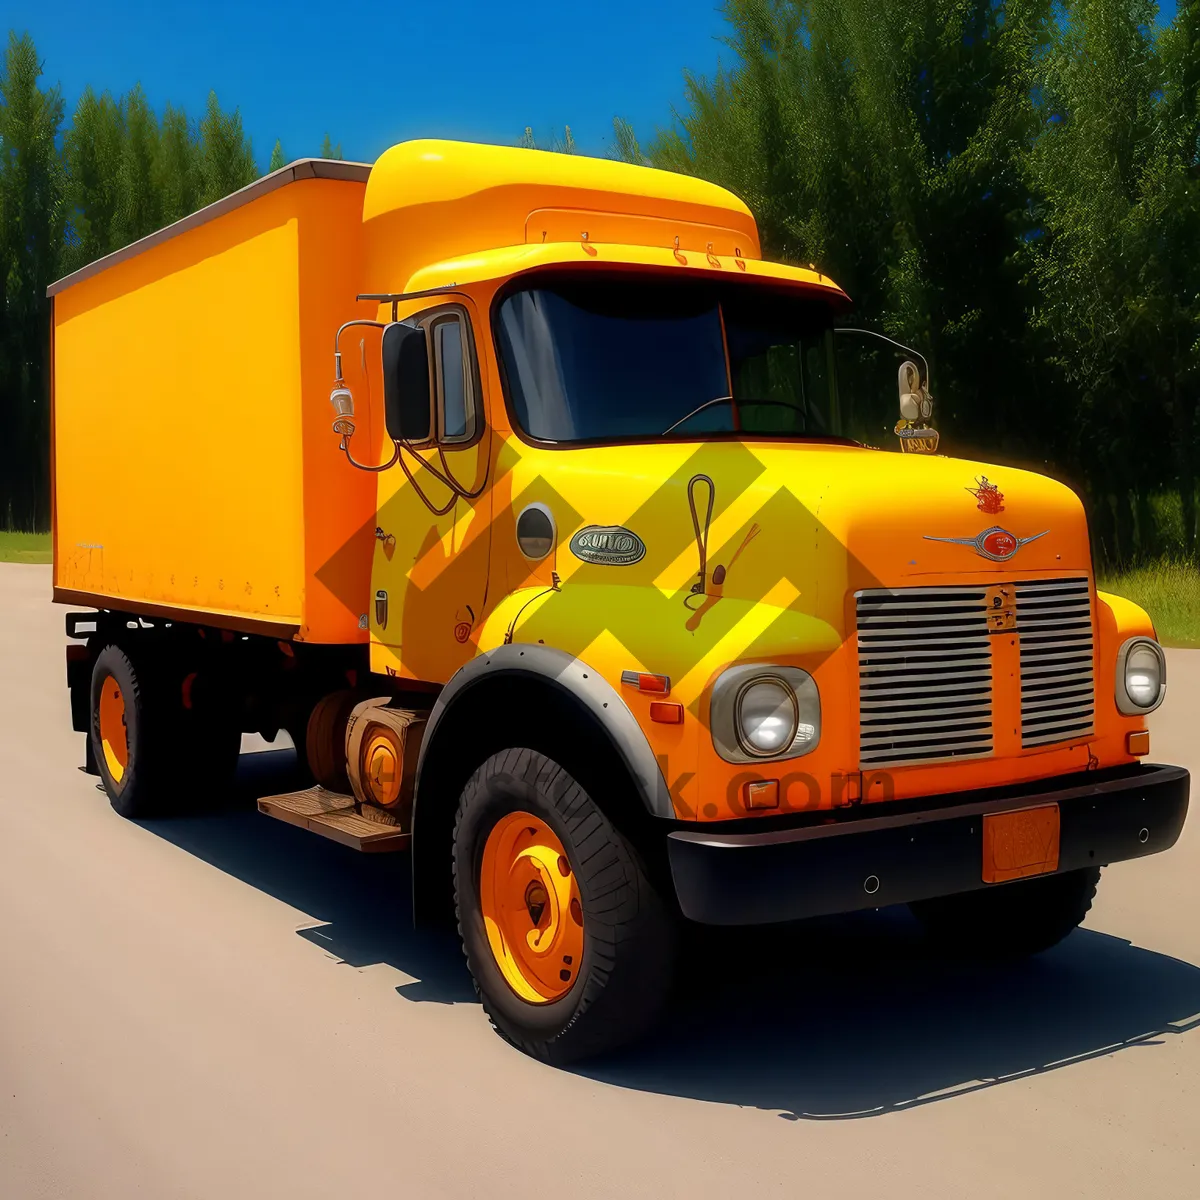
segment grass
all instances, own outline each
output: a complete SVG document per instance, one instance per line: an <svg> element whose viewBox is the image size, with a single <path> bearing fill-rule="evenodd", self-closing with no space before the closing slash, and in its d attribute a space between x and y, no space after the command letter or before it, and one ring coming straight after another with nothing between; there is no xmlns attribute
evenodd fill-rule
<svg viewBox="0 0 1200 1200"><path fill-rule="evenodd" d="M1163 560L1097 580L1102 590L1127 598L1145 609L1153 620L1158 637L1165 646L1200 647L1200 571L1195 564L1171 559Z"/></svg>
<svg viewBox="0 0 1200 1200"><path fill-rule="evenodd" d="M25 533L0 530L0 562L47 564L52 561L51 537L50 533Z"/></svg>

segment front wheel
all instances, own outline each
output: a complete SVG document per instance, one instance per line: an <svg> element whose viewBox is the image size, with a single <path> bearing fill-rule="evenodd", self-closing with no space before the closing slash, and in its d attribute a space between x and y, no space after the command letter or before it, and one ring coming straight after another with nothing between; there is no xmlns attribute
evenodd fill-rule
<svg viewBox="0 0 1200 1200"><path fill-rule="evenodd" d="M675 943L673 922L630 846L578 782L563 767L531 749L511 749L492 756L473 774L461 797L454 834L454 867L457 917L467 961L486 1012L500 1034L529 1055L559 1065L600 1054L636 1039L652 1026L665 1008L673 975Z"/></svg>
<svg viewBox="0 0 1200 1200"><path fill-rule="evenodd" d="M1095 896L1101 868L1089 868L1025 880L966 893L911 903L910 908L935 943L954 954L967 958L999 960L1022 958L1046 950L1060 942L1084 920Z"/></svg>

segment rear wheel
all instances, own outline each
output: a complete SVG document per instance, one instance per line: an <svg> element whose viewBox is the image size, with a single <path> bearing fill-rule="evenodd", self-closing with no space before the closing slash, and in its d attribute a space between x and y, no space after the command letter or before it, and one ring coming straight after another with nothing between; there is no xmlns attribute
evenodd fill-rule
<svg viewBox="0 0 1200 1200"><path fill-rule="evenodd" d="M314 707L308 719L304 739L305 755L309 772L317 783L331 791L348 794L351 788L347 773L346 744L347 725L352 712L362 697L353 689L343 689L324 696Z"/></svg>
<svg viewBox="0 0 1200 1200"><path fill-rule="evenodd" d="M122 648L112 644L103 649L94 664L91 687L91 739L94 759L112 806L122 817L135 818L158 816L173 808L176 796L170 785L171 768L170 749L172 721L165 705L152 703L146 671L140 670Z"/></svg>
<svg viewBox="0 0 1200 1200"><path fill-rule="evenodd" d="M127 647L110 644L99 653L93 668L91 687L91 753L113 808L129 818L148 818L215 806L226 798L237 766L242 735L220 675L210 669L189 673L170 644L149 643Z"/></svg>
<svg viewBox="0 0 1200 1200"><path fill-rule="evenodd" d="M932 939L949 952L969 959L1015 960L1044 951L1059 943L1084 920L1094 899L1101 868L1090 868L1016 882L967 893L911 903L910 908Z"/></svg>
<svg viewBox="0 0 1200 1200"><path fill-rule="evenodd" d="M674 924L630 846L582 787L561 766L531 749L513 749L491 756L473 775L461 796L454 836L454 870L458 921L467 960L484 1007L496 1029L518 1048L543 1061L561 1064L604 1053L645 1034L662 1013L669 994L675 959Z"/></svg>

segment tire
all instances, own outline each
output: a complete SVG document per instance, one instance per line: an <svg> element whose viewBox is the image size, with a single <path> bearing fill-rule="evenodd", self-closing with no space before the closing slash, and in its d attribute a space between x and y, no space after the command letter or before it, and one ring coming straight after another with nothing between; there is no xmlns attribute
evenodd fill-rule
<svg viewBox="0 0 1200 1200"><path fill-rule="evenodd" d="M910 909L936 944L958 957L988 960L1015 960L1045 951L1060 942L1084 920L1095 896L1101 868L1085 869L986 888L978 891L911 903Z"/></svg>
<svg viewBox="0 0 1200 1200"><path fill-rule="evenodd" d="M352 789L348 778L345 748L347 724L354 707L363 698L353 689L344 689L326 695L317 703L308 719L304 741L304 753L309 771L316 782L327 789L338 793L349 794Z"/></svg>
<svg viewBox="0 0 1200 1200"><path fill-rule="evenodd" d="M133 819L158 817L179 810L178 784L188 765L171 752L178 748L178 719L174 697L153 685L153 673L112 643L101 651L93 667L90 696L90 733L94 759L112 807L121 816ZM124 728L124 745L120 744L120 728Z"/></svg>
<svg viewBox="0 0 1200 1200"><path fill-rule="evenodd" d="M455 822L453 855L456 913L466 959L484 1008L496 1030L519 1050L557 1066L606 1053L647 1033L662 1014L671 989L676 955L675 923L648 880L635 852L578 782L560 765L532 749L511 749L493 755L476 770L462 793ZM575 935L583 944L578 963L563 954L561 977L571 976L562 993L534 1001L517 993L491 944L483 910L488 884L482 877L489 840L494 846L507 830L528 825L527 816L546 829L545 839L557 838L565 859L558 859L559 875L571 888L570 911L580 929L573 934L561 903L562 949ZM533 929L534 908L520 917Z"/></svg>

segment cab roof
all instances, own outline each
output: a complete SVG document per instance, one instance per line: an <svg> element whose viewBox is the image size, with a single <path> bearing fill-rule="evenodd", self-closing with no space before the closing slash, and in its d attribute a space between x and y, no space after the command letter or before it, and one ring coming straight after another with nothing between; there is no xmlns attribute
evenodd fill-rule
<svg viewBox="0 0 1200 1200"><path fill-rule="evenodd" d="M526 149L446 141L424 140L402 143L386 151L375 164L366 189L363 214L368 291L391 292L406 290L415 274L433 265L506 247L554 243L633 245L759 259L761 251L757 227L748 206L731 192L695 177L622 162Z"/></svg>

